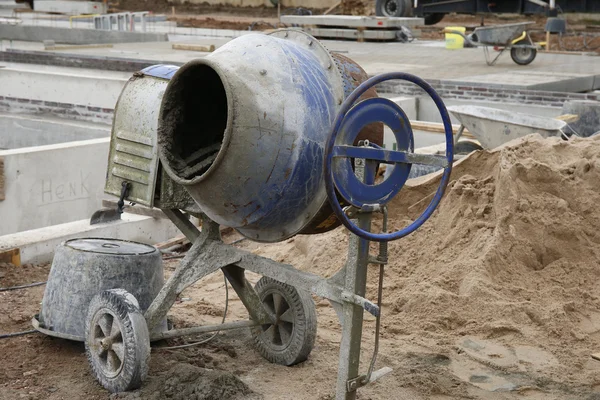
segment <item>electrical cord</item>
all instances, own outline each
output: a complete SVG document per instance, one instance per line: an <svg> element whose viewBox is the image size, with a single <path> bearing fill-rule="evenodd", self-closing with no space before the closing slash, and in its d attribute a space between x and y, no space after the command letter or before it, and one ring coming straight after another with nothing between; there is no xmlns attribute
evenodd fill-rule
<svg viewBox="0 0 600 400"><path fill-rule="evenodd" d="M36 333L39 331L35 330L27 330L29 331L15 332L16 333L2 334L0 335L0 339L15 337L26 335Z"/></svg>
<svg viewBox="0 0 600 400"><path fill-rule="evenodd" d="M221 331L217 331L206 339L196 342L182 345L165 347L153 347L153 349L158 350L170 350L181 349L199 345L204 344L210 341L216 337ZM225 308L222 319L221 324L225 324L226 316L228 311L229 295L228 283L226 278L224 274L224 277L223 275L225 287L226 295Z"/></svg>
<svg viewBox="0 0 600 400"><path fill-rule="evenodd" d="M15 290L23 289L32 287L39 286L43 285L47 283L47 281L42 281L44 282L38 282L30 284L24 285L15 286L3 288L0 288L0 292L10 291Z"/></svg>

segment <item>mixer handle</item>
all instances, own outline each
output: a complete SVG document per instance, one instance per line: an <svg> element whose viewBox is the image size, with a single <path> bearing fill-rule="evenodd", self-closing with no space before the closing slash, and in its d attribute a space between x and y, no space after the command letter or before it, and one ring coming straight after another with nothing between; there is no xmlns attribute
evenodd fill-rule
<svg viewBox="0 0 600 400"><path fill-rule="evenodd" d="M443 101L434 89L422 79L411 74L398 72L382 74L371 78L360 85L346 99L342 105L334 123L325 148L324 175L327 194L331 205L338 219L353 233L362 238L373 241L382 242L399 239L415 231L428 219L439 204L447 186L452 169L453 155L453 131L449 115ZM338 198L338 194L358 212L370 212L379 210L399 192L408 178L412 164L419 164L440 167L444 169L440 184L433 198L423 213L407 227L392 233L372 233L362 229L355 225L342 207ZM395 79L409 81L420 87L432 98L442 118L445 132L446 152L444 156L418 154L414 153L414 145L413 134L409 119L404 112L396 103L384 98L370 98L356 103L359 98L372 87L382 82ZM391 129L396 139L398 150L387 150L366 141L360 141L357 147L353 145L361 130L366 126L373 123L383 123ZM388 178L379 184L374 183L376 163L394 164L394 169ZM353 167L352 160L361 165L365 161L365 178L359 180Z"/></svg>

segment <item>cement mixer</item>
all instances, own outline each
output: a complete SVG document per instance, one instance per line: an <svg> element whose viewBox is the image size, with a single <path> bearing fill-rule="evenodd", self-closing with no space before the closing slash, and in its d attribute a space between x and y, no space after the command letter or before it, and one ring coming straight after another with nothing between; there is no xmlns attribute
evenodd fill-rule
<svg viewBox="0 0 600 400"><path fill-rule="evenodd" d="M189 62L181 68L165 65L150 67L134 75L123 90L116 107L105 191L120 196L120 207L127 201L161 209L193 244L177 268L146 309L141 308L134 296L121 288L102 291L90 301L84 340L94 376L108 391L119 392L141 387L148 369L150 341L231 329L249 328L259 354L271 362L289 366L306 361L314 345L317 323L312 293L330 301L342 324L336 399L354 399L358 389L391 371L388 367L375 370L380 325L383 270L387 260L387 242L408 235L426 221L441 200L451 172L453 156L452 128L446 108L437 94L425 81L402 72L382 75L368 79L364 71L350 59L328 51L319 41L297 30L279 30L268 35L250 34L237 38L202 59ZM319 234L343 223L351 232L347 262L336 275L327 279L223 243L219 225L232 227L250 240L275 243L298 234ZM220 269L249 312L249 319L216 325L167 330L159 328L177 297L188 286ZM420 155L413 153L413 135L407 115L392 101L377 97L374 85L392 79L409 80L424 89L435 101L444 122L447 150L445 156ZM387 204L402 188L414 162L444 168L440 185L424 214L402 230L387 233ZM364 310L377 318L375 352L365 373L358 371ZM379 295L376 303L365 298L367 264L380 266ZM382 147L382 123L392 128L398 147L394 152ZM384 182L375 182L378 164L395 164L394 172ZM383 232L371 232L371 219L375 213L383 214ZM244 278L247 269L263 276L254 287ZM369 255L370 241L380 242L379 255ZM189 214L201 218L201 230L190 221Z"/></svg>

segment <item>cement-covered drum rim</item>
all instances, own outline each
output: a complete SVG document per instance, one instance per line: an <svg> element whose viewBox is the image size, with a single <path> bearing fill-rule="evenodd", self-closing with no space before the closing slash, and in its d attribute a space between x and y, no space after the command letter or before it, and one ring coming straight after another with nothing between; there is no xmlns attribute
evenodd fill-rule
<svg viewBox="0 0 600 400"><path fill-rule="evenodd" d="M219 65L208 58L189 61L175 73L167 86L159 114L158 133L159 144L158 149L163 168L174 181L183 185L193 185L208 178L223 160L231 139L232 132L233 113L229 111L233 109L233 100L231 84ZM178 91L183 83L179 81L188 74L193 74L198 68L208 68L217 75L222 85L227 105L226 123L216 156L205 171L190 177L184 177L182 172L177 172L173 165L180 163L188 164L178 152L168 151L164 147L170 147L178 144L171 141L167 143L164 139L170 137L163 132L174 129L169 125L173 122L173 117L169 118L168 114L176 111L180 113L180 109L173 100L180 100ZM181 140L181 133L177 131L175 140ZM173 91L176 95L174 99L168 101L172 96ZM181 120L180 115L176 115L174 119Z"/></svg>
<svg viewBox="0 0 600 400"><path fill-rule="evenodd" d="M155 247L142 243L131 241L106 238L75 238L64 242L63 246L79 251L91 253L113 255L141 255L154 253L158 251Z"/></svg>

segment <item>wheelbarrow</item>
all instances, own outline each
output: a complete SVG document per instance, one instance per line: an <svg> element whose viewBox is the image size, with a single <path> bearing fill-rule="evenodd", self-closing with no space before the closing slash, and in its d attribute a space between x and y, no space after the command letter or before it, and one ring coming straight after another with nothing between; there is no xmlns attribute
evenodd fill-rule
<svg viewBox="0 0 600 400"><path fill-rule="evenodd" d="M538 133L544 137L565 137L564 129L568 124L561 120L514 112L494 108L466 105L468 106L451 106L446 108L462 123L455 138L455 144L466 128L473 134L483 147L489 149L497 147L511 140L534 133Z"/></svg>
<svg viewBox="0 0 600 400"><path fill-rule="evenodd" d="M511 57L516 64L521 65L528 65L536 58L538 46L532 41L526 30L527 26L534 24L533 22L524 22L522 23L508 24L476 28L472 34L466 35L458 31L447 28L442 32L456 34L462 36L467 43L475 47L483 47L486 61L489 66L493 66L505 51L510 50ZM489 46L500 52L493 59L489 52Z"/></svg>

